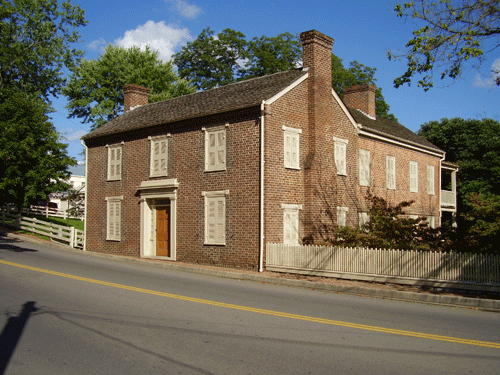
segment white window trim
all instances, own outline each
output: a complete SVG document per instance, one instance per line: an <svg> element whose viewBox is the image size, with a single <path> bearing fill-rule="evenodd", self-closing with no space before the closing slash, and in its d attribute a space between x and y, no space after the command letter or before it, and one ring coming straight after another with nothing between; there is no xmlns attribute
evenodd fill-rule
<svg viewBox="0 0 500 375"><path fill-rule="evenodd" d="M338 206L337 209L337 225L340 226L347 226L347 212L349 211L348 207L344 207Z"/></svg>
<svg viewBox="0 0 500 375"><path fill-rule="evenodd" d="M204 225L205 229L204 238L204 245L226 245L226 196L229 195L229 190L224 190L222 191L203 191L202 195L204 198ZM219 224L222 224L222 237L218 239L216 235L213 240L209 238L209 224L208 215L209 203L211 200L215 200L215 202L222 200L223 206L222 218L217 218L217 211L215 214L215 227ZM217 234L217 227L215 229L214 229Z"/></svg>
<svg viewBox="0 0 500 375"><path fill-rule="evenodd" d="M427 191L429 195L435 195L435 167L431 165L428 165L427 168Z"/></svg>
<svg viewBox="0 0 500 375"><path fill-rule="evenodd" d="M293 128L283 125L282 128L284 132L284 167L288 169L293 169L300 170L300 135L303 129ZM288 162L286 157L287 151L287 136L296 141L296 150L291 149L290 154L290 159ZM295 150L296 152L296 157L295 162L292 157Z"/></svg>
<svg viewBox="0 0 500 375"><path fill-rule="evenodd" d="M169 139L171 136L170 132L169 134L160 136L148 137L148 139L150 142L150 177L159 177L168 176L169 146ZM156 173L154 169L155 157L155 144L162 141L166 141L166 154L165 165L163 169L157 172Z"/></svg>
<svg viewBox="0 0 500 375"><path fill-rule="evenodd" d="M369 150L360 149L359 152L359 180L360 186L370 186L371 173L370 172L371 157L370 152ZM362 163L363 156L366 157L366 165L363 165L363 161Z"/></svg>
<svg viewBox="0 0 500 375"><path fill-rule="evenodd" d="M108 149L107 154L107 180L109 181L122 180L123 160L123 146L124 142L119 143L110 145L106 145L107 149ZM116 163L116 159L112 163L111 156L113 150L117 150L120 149L120 159L119 163ZM118 174L116 169L117 165L119 165ZM114 173L110 173L113 168Z"/></svg>
<svg viewBox="0 0 500 375"><path fill-rule="evenodd" d="M227 144L227 133L226 129L230 125L227 123L226 125L213 127L208 129L204 127L201 129L204 133L205 143L205 171L208 172L218 171L222 171L226 170ZM217 150L218 146L216 143L215 149L215 164L211 167L209 160L210 151L209 140L210 134L215 133L216 135L216 142L217 144L217 135L219 132L223 132L224 146L223 144L224 152L222 163L218 163L218 155Z"/></svg>
<svg viewBox="0 0 500 375"><path fill-rule="evenodd" d="M396 189L396 158L393 156L386 156L386 185L387 189L394 190Z"/></svg>
<svg viewBox="0 0 500 375"><path fill-rule="evenodd" d="M347 145L349 142L348 140L335 137L333 136L335 152L334 150L335 162L337 171L337 175L347 175Z"/></svg>
<svg viewBox="0 0 500 375"><path fill-rule="evenodd" d="M417 193L418 191L418 162L414 161L410 161L409 164L410 185L410 192L414 192Z"/></svg>
<svg viewBox="0 0 500 375"><path fill-rule="evenodd" d="M280 204L283 211L283 244L295 245L299 245L299 211L302 210L302 205L294 204ZM287 223L291 224L293 230L288 227Z"/></svg>
<svg viewBox="0 0 500 375"><path fill-rule="evenodd" d="M106 214L106 240L111 241L121 241L121 226L121 216L122 206L121 201L123 200L123 196L117 196L113 197L106 197L105 199L107 203ZM119 216L120 217L116 218L116 209L114 206L115 204L119 204ZM114 213L109 210L113 208L115 209Z"/></svg>

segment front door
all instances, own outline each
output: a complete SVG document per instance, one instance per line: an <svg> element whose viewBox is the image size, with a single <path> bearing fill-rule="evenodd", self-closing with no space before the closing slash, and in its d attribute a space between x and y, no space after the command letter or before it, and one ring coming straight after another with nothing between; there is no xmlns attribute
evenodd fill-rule
<svg viewBox="0 0 500 375"><path fill-rule="evenodd" d="M163 256L170 257L170 241L169 237L170 231L170 206L157 206L156 209L156 256Z"/></svg>

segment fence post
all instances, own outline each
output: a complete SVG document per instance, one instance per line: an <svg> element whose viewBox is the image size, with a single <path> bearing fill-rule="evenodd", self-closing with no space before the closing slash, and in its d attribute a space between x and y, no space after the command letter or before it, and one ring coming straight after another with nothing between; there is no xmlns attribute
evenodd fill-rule
<svg viewBox="0 0 500 375"><path fill-rule="evenodd" d="M70 233L70 247L73 248L75 247L75 228L73 227L69 227L71 228Z"/></svg>

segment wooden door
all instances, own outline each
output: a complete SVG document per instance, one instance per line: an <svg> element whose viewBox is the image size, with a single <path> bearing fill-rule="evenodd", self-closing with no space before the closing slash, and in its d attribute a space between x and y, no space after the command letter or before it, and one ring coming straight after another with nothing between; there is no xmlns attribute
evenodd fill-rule
<svg viewBox="0 0 500 375"><path fill-rule="evenodd" d="M161 206L156 208L156 256L170 256L170 206Z"/></svg>

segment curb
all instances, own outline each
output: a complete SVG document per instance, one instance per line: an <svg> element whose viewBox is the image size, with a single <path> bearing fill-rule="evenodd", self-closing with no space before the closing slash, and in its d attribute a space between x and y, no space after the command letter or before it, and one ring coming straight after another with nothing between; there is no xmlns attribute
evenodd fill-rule
<svg viewBox="0 0 500 375"><path fill-rule="evenodd" d="M249 274L230 271L223 269L216 269L193 267L186 266L168 262L152 262L148 259L137 258L77 250L64 245L35 239L28 236L24 236L11 233L7 231L0 231L6 235L6 237L20 239L29 242L63 248L77 252L83 255L101 257L111 259L144 264L155 267L206 275L240 280L253 281L271 284L326 291L335 293L401 301L476 309L485 311L500 312L500 300L444 295L425 293L420 293L353 286L329 284L311 281L271 277L259 274Z"/></svg>

